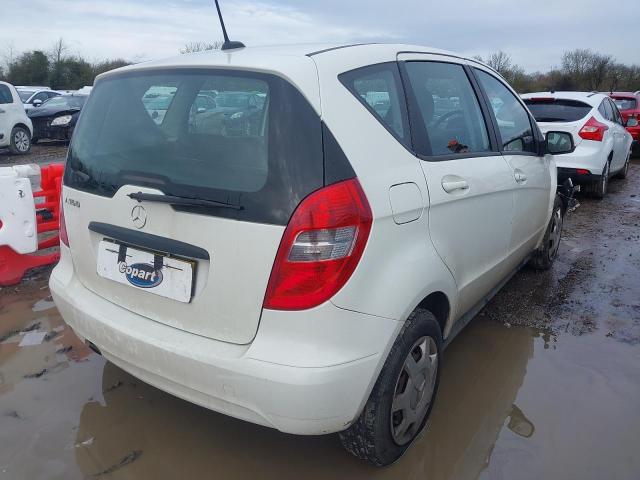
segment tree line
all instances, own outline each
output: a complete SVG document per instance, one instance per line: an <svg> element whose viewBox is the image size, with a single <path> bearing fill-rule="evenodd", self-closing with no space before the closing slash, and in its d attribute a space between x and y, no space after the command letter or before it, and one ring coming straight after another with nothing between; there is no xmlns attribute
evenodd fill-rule
<svg viewBox="0 0 640 480"><path fill-rule="evenodd" d="M15 55L11 46L6 50L4 56L4 66L0 64L0 79L16 85L28 85L47 86L56 90L73 90L92 85L96 76L107 71L127 65L131 63L123 59L107 59L96 62L90 62L81 56L69 53L69 46L60 38L49 50L34 50Z"/></svg>
<svg viewBox="0 0 640 480"><path fill-rule="evenodd" d="M519 93L542 91L629 91L634 92L640 90L640 65L627 65L616 61L613 56L599 53L585 48L563 52L560 67L553 68L547 72L526 73L523 68L515 63L510 55L502 51L495 52L484 59L480 57L474 57L487 64L500 73L512 86Z"/></svg>
<svg viewBox="0 0 640 480"><path fill-rule="evenodd" d="M495 69L520 93L555 90L584 91L640 91L640 65L628 65L618 62L610 55L598 53L588 49L578 49L563 52L560 66L545 72L528 73L512 59L510 55L502 51L495 52L485 58L475 57ZM14 56L11 48L5 55L5 66L0 65L0 79L18 85L39 85L48 86L54 89L77 89L87 85L91 85L98 74L132 63L122 59L109 59L92 63L78 55L69 54L69 46L60 38L49 50L33 50ZM223 42L190 42L179 51L183 54L206 50L219 49Z"/></svg>

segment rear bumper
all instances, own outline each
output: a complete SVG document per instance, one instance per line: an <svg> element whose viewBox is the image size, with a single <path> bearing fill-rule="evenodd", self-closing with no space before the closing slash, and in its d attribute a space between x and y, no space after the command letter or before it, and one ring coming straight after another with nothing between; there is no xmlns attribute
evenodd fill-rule
<svg viewBox="0 0 640 480"><path fill-rule="evenodd" d="M358 416L369 394L388 351L400 327L398 322L339 309L330 303L318 308L327 310L321 313L328 323L323 328L314 312L288 312L284 318L276 318L279 313L264 311L256 339L249 345L236 345L213 340L164 325L136 314L106 300L85 288L74 274L68 249L62 246L63 258L51 275L50 286L54 300L64 319L80 337L94 343L107 359L142 380L172 394L220 413L294 434L310 435L331 433L343 430ZM341 331L330 333L338 323L343 325ZM353 338L353 349L346 347L348 338ZM367 344L368 354L360 345L362 339ZM292 313L296 313L295 323L289 323Z"/></svg>
<svg viewBox="0 0 640 480"><path fill-rule="evenodd" d="M570 168L558 167L558 183L561 184L567 179L569 178L573 181L574 185L579 185L593 183L597 182L600 178L600 175L596 175L591 173L586 174L582 173L578 173L578 169Z"/></svg>
<svg viewBox="0 0 640 480"><path fill-rule="evenodd" d="M561 183L568 178L571 178L574 184L586 184L595 182L599 179L604 168L606 160L610 152L602 142L598 142L583 140L571 154L561 155L555 156L556 163L558 171L558 181ZM588 173L578 173L579 170L586 171Z"/></svg>

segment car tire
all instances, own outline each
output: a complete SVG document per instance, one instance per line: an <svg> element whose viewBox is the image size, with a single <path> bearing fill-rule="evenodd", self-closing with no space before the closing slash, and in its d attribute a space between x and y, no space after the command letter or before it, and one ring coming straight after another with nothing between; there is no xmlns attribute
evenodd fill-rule
<svg viewBox="0 0 640 480"><path fill-rule="evenodd" d="M11 133L9 149L12 154L17 155L22 155L26 154L30 151L31 147L31 138L30 133L27 129L17 126L13 128Z"/></svg>
<svg viewBox="0 0 640 480"><path fill-rule="evenodd" d="M376 466L385 466L394 462L402 456L422 430L428 419L435 400L439 382L442 363L442 335L440 327L434 315L427 310L417 309L409 316L389 354L365 406L360 416L348 429L340 433L340 440L345 449L355 456Z"/></svg>
<svg viewBox="0 0 640 480"><path fill-rule="evenodd" d="M624 166L621 171L620 171L616 174L616 178L621 179L626 179L628 172L631 155L631 150L628 155L625 163Z"/></svg>
<svg viewBox="0 0 640 480"><path fill-rule="evenodd" d="M600 178L597 182L592 185L590 190L593 196L597 199L602 200L606 195L608 188L609 177L610 169L610 158L605 164L603 171Z"/></svg>
<svg viewBox="0 0 640 480"><path fill-rule="evenodd" d="M530 265L537 270L549 270L552 266L558 254L562 232L564 217L562 200L557 194L554 201L552 213L541 247L535 251L533 256L530 261Z"/></svg>

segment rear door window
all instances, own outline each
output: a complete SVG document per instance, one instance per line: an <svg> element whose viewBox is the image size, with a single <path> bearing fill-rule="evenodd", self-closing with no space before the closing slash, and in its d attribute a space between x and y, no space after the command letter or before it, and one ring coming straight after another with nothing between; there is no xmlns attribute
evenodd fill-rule
<svg viewBox="0 0 640 480"><path fill-rule="evenodd" d="M608 99L607 100L610 104L613 114L614 122L618 123L622 125L623 123L622 117L615 103Z"/></svg>
<svg viewBox="0 0 640 480"><path fill-rule="evenodd" d="M97 82L73 136L65 178L65 185L102 196L113 196L121 186L127 184L147 186L158 189L166 194L231 203L241 209L207 207L173 207L179 210L273 224L286 224L293 210L304 197L323 185L322 131L320 118L302 95L289 82L271 75L247 72L194 70L120 74Z"/></svg>
<svg viewBox="0 0 640 480"><path fill-rule="evenodd" d="M537 148L530 117L526 109L512 92L499 80L493 76L479 69L475 69L476 74L490 102L502 142L502 150L511 153L517 152L528 153L537 153Z"/></svg>
<svg viewBox="0 0 640 480"><path fill-rule="evenodd" d="M592 108L591 106L583 102L573 100L549 98L532 98L523 100L533 115L537 122L574 122L583 119L588 115Z"/></svg>
<svg viewBox="0 0 640 480"><path fill-rule="evenodd" d="M0 104L9 104L13 103L13 99L11 91L8 86L4 85L5 84L0 84Z"/></svg>
<svg viewBox="0 0 640 480"><path fill-rule="evenodd" d="M408 123L404 93L401 86L401 81L397 64L394 62L364 67L339 75L340 80L387 130L406 146L409 146L409 138Z"/></svg>
<svg viewBox="0 0 640 480"><path fill-rule="evenodd" d="M476 95L462 65L438 62L418 61L406 62L407 73L411 87L412 101L411 105L416 104L412 110L419 114L417 123L415 133L421 154L427 156L436 156L456 154L468 154L490 151L490 143L486 124Z"/></svg>
<svg viewBox="0 0 640 480"><path fill-rule="evenodd" d="M599 109L600 113L603 115L606 120L613 122L615 121L615 119L612 106L608 99L604 99Z"/></svg>

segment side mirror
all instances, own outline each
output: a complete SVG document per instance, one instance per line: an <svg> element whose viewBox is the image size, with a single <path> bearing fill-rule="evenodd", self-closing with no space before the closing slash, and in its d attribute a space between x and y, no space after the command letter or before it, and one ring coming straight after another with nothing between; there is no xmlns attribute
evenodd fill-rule
<svg viewBox="0 0 640 480"><path fill-rule="evenodd" d="M573 137L570 133L557 131L546 132L545 139L546 153L554 155L572 153L575 149Z"/></svg>
<svg viewBox="0 0 640 480"><path fill-rule="evenodd" d="M626 123L626 127L637 127L639 123L638 124L638 119L634 117L632 117L628 119Z"/></svg>
<svg viewBox="0 0 640 480"><path fill-rule="evenodd" d="M207 110L203 107L199 107L198 109L197 107L197 113L199 114L207 112L205 111Z"/></svg>
<svg viewBox="0 0 640 480"><path fill-rule="evenodd" d="M43 103L42 100L38 99L34 99L36 100L33 100L32 104L34 107L38 107Z"/></svg>

